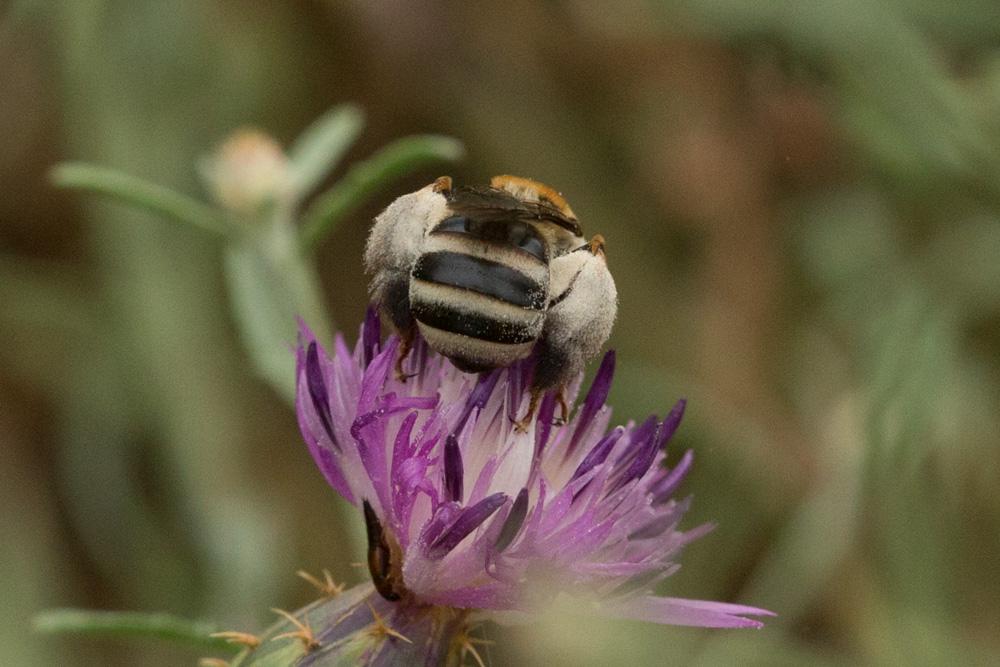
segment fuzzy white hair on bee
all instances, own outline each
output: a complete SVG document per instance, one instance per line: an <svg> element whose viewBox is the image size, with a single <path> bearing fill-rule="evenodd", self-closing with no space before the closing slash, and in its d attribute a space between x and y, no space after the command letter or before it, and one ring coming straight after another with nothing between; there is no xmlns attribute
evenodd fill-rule
<svg viewBox="0 0 1000 667"><path fill-rule="evenodd" d="M435 350L465 372L481 372L503 367L537 353L529 412L518 424L525 429L544 391L557 390L561 404L564 385L578 374L609 338L617 307L617 292L606 262L603 237L597 235L588 243L572 210L561 194L546 185L524 178L506 175L494 177L489 186L453 187L450 177L442 177L423 189L396 199L375 221L366 246L365 265L371 275L370 294L402 340L396 366L397 377L405 378L404 363L417 333Z"/></svg>

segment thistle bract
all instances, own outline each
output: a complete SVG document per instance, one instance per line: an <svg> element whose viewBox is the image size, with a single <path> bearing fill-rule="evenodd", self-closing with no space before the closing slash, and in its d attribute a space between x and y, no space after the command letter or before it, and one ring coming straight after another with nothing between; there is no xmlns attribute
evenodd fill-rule
<svg viewBox="0 0 1000 667"><path fill-rule="evenodd" d="M709 524L683 531L678 527L690 501L673 497L693 462L689 451L671 467L665 466L666 445L680 424L686 402L680 401L664 416L608 429L612 411L605 404L614 371L614 353L606 354L589 389L563 425L556 418L558 396L547 394L526 430L516 429L517 418L526 410L533 360L479 375L465 374L418 341L403 367L410 376L399 380L393 370L399 342L393 335L382 344L378 317L370 310L353 352L338 335L330 355L303 325L297 355L297 412L302 435L327 482L366 517L369 541L369 563L376 589L390 605L473 611L532 611L555 594L581 598L597 614L672 624L711 627L760 627L761 623L746 616L769 615L768 611L740 605L654 596L651 588L678 568L676 560L684 546L711 530ZM574 406L579 379L566 391L569 405Z"/></svg>

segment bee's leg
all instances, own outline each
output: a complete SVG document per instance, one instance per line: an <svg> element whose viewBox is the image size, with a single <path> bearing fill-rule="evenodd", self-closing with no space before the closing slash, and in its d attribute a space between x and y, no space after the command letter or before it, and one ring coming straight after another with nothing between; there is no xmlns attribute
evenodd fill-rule
<svg viewBox="0 0 1000 667"><path fill-rule="evenodd" d="M536 411L541 398L544 393L543 389L533 387L531 391L528 409L526 414L514 424L515 431L519 433L525 433L530 425Z"/></svg>
<svg viewBox="0 0 1000 667"><path fill-rule="evenodd" d="M566 406L562 395L565 384L575 371L571 366L571 357L555 343L551 337L543 335L537 344L535 350L537 361L534 371L531 388L533 392L543 393L558 387L560 406Z"/></svg>
<svg viewBox="0 0 1000 667"><path fill-rule="evenodd" d="M530 390L530 396L529 407L526 415L516 422L515 426L517 431L522 432L526 431L534 415L542 396L549 390L564 383L564 369L566 365L566 357L553 345L550 339L543 337L536 345L535 351L537 358ZM562 391L560 388L559 395L560 404L565 406L565 402L561 397ZM563 409L564 416L567 410Z"/></svg>
<svg viewBox="0 0 1000 667"><path fill-rule="evenodd" d="M392 323L400 338L400 344L395 365L395 371L396 379L403 383L413 374L407 374L403 368L404 362L412 349L417 331L415 321L410 311L408 275L403 274L395 277L387 282L384 293L384 300L382 304L383 311Z"/></svg>
<svg viewBox="0 0 1000 667"><path fill-rule="evenodd" d="M414 374L409 374L404 371L403 366L406 359L412 349L415 336L415 326L405 330L400 330L400 344L395 365L395 376L398 381L405 383L410 376L411 378Z"/></svg>
<svg viewBox="0 0 1000 667"><path fill-rule="evenodd" d="M428 227L447 215L447 194L452 185L449 177L442 177L420 190L397 199L377 217L369 235L364 256L365 270L373 276L369 288L372 300L380 304L380 310L392 324L401 338L400 355L395 368L397 377L404 380L403 363L416 336L416 325L410 312L409 287L411 269L422 253L422 240Z"/></svg>
<svg viewBox="0 0 1000 667"><path fill-rule="evenodd" d="M556 395L556 399L560 408L560 417L556 420L555 424L560 426L566 424L569 418L569 409L565 397L566 385L562 383L559 387Z"/></svg>
<svg viewBox="0 0 1000 667"><path fill-rule="evenodd" d="M554 259L551 264L552 280L564 286L547 311L543 334L536 348L537 361L532 388L545 391L556 390L563 423L569 418L569 409L564 396L565 388L584 368L586 362L597 354L609 336L617 308L617 295L613 280L607 269L604 253L604 239L598 234L579 252L572 252Z"/></svg>

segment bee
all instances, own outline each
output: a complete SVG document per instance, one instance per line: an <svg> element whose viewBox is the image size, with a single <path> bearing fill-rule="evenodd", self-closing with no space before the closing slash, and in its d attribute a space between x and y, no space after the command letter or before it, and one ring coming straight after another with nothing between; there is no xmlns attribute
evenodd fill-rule
<svg viewBox="0 0 1000 667"><path fill-rule="evenodd" d="M453 187L452 178L443 176L422 189L398 198L375 219L365 250L365 268L371 276L370 295L402 338L395 374L405 380L403 366L417 333L433 348L464 372L481 372L507 366L534 353L537 357L527 415L517 425L524 431L545 391L556 390L564 421L568 412L562 395L567 382L577 375L608 339L617 312L617 292L606 262L604 237L596 235L587 241L573 212L563 197L549 186L518 176L495 176L488 186Z"/></svg>

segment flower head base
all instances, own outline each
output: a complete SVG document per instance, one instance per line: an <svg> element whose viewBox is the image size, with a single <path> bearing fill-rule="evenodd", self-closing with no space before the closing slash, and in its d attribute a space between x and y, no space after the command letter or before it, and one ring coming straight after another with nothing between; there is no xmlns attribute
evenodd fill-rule
<svg viewBox="0 0 1000 667"><path fill-rule="evenodd" d="M582 402L565 425L553 424L557 398L548 394L525 433L514 426L528 403L532 360L478 376L462 373L419 341L407 361L408 381L398 381L393 371L399 341L393 335L382 345L378 317L370 310L353 353L338 336L332 359L304 326L297 355L297 410L301 431L316 462L332 487L364 512L369 534L369 565L377 591L385 598L411 604L474 610L529 611L556 592L577 597L587 590L596 613L673 624L712 627L760 627L749 615L769 615L764 610L738 605L652 596L651 587L680 567L674 562L684 546L712 529L706 525L682 532L678 527L689 501L672 498L693 462L689 451L671 468L664 466L665 446L681 422L685 404L681 399L662 421L656 418L607 430L612 412L605 404L614 370L614 353L607 354ZM567 392L572 406L580 381Z"/></svg>

